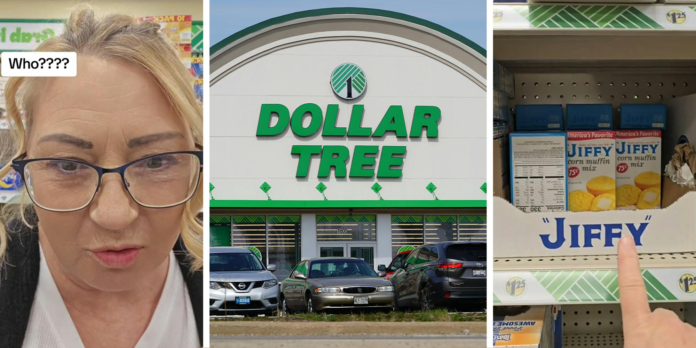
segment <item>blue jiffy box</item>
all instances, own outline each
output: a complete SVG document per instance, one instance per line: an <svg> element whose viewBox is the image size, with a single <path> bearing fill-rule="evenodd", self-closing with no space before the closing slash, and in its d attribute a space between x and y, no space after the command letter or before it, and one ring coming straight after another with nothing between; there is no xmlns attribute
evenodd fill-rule
<svg viewBox="0 0 696 348"><path fill-rule="evenodd" d="M620 125L621 129L665 129L666 125L666 113L667 109L665 105L661 104L622 104L620 107Z"/></svg>
<svg viewBox="0 0 696 348"><path fill-rule="evenodd" d="M562 105L558 104L559 105L516 105L516 131L560 131L564 130L563 121L563 110Z"/></svg>
<svg viewBox="0 0 696 348"><path fill-rule="evenodd" d="M611 104L566 104L566 118L567 130L613 130L613 109Z"/></svg>

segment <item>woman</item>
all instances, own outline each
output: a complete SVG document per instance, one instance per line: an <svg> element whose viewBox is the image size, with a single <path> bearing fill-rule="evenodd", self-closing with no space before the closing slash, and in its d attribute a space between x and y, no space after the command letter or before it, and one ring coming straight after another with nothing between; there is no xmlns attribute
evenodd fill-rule
<svg viewBox="0 0 696 348"><path fill-rule="evenodd" d="M193 92L190 73L182 64L175 47L158 33L159 25L145 22L140 23L130 16L112 15L97 20L91 9L78 9L67 20L65 33L42 43L37 51L77 51L77 76L72 78L11 78L6 85L7 112L13 126L17 150L11 163L0 170L0 178L14 169L23 177L30 203L6 206L0 230L0 347L202 347L202 226L195 216L202 208L201 173L202 114ZM26 120L26 131L22 126L21 113Z"/></svg>

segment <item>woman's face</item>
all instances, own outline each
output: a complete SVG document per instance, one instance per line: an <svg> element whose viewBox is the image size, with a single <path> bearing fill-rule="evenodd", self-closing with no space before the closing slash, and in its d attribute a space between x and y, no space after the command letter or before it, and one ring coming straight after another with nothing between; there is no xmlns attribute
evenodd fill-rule
<svg viewBox="0 0 696 348"><path fill-rule="evenodd" d="M147 156L166 152L195 150L194 143L187 126L174 112L171 105L152 76L132 63L117 59L105 60L89 56L78 56L77 77L47 79L34 106L34 113L28 141L28 158L65 158L79 160L106 168L115 168ZM150 209L141 207L131 198L118 174L104 174L98 191L91 204L81 210L73 212L51 212L37 207L42 245L48 242L63 273L80 286L105 291L122 291L132 289L152 276L154 270L166 260L179 234L184 205L163 209Z"/></svg>

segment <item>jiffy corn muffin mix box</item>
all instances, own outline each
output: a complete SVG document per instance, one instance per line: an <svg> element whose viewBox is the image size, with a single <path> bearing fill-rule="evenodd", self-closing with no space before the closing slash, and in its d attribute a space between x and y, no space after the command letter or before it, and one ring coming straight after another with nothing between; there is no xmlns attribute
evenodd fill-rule
<svg viewBox="0 0 696 348"><path fill-rule="evenodd" d="M567 131L568 143L567 147L568 155L568 207L569 211L603 211L616 209L616 183L615 179L616 167L616 156L615 152L616 140L616 133L612 131Z"/></svg>
<svg viewBox="0 0 696 348"><path fill-rule="evenodd" d="M621 130L616 132L616 188L616 203L617 209L659 209L661 197L661 130Z"/></svg>
<svg viewBox="0 0 696 348"><path fill-rule="evenodd" d="M509 135L510 148L511 202L514 206L525 212L567 211L567 143L566 132L517 132Z"/></svg>

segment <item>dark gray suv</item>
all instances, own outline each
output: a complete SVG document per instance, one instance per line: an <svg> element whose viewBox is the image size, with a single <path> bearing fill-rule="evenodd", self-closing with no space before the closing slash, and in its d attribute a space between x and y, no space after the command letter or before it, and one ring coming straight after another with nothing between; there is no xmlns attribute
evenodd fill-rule
<svg viewBox="0 0 696 348"><path fill-rule="evenodd" d="M445 242L436 244L427 244L414 249L406 260L391 278L395 293L395 303L397 307L419 307L423 310L427 310L437 307L460 308L473 304L485 306L486 298L486 242Z"/></svg>

